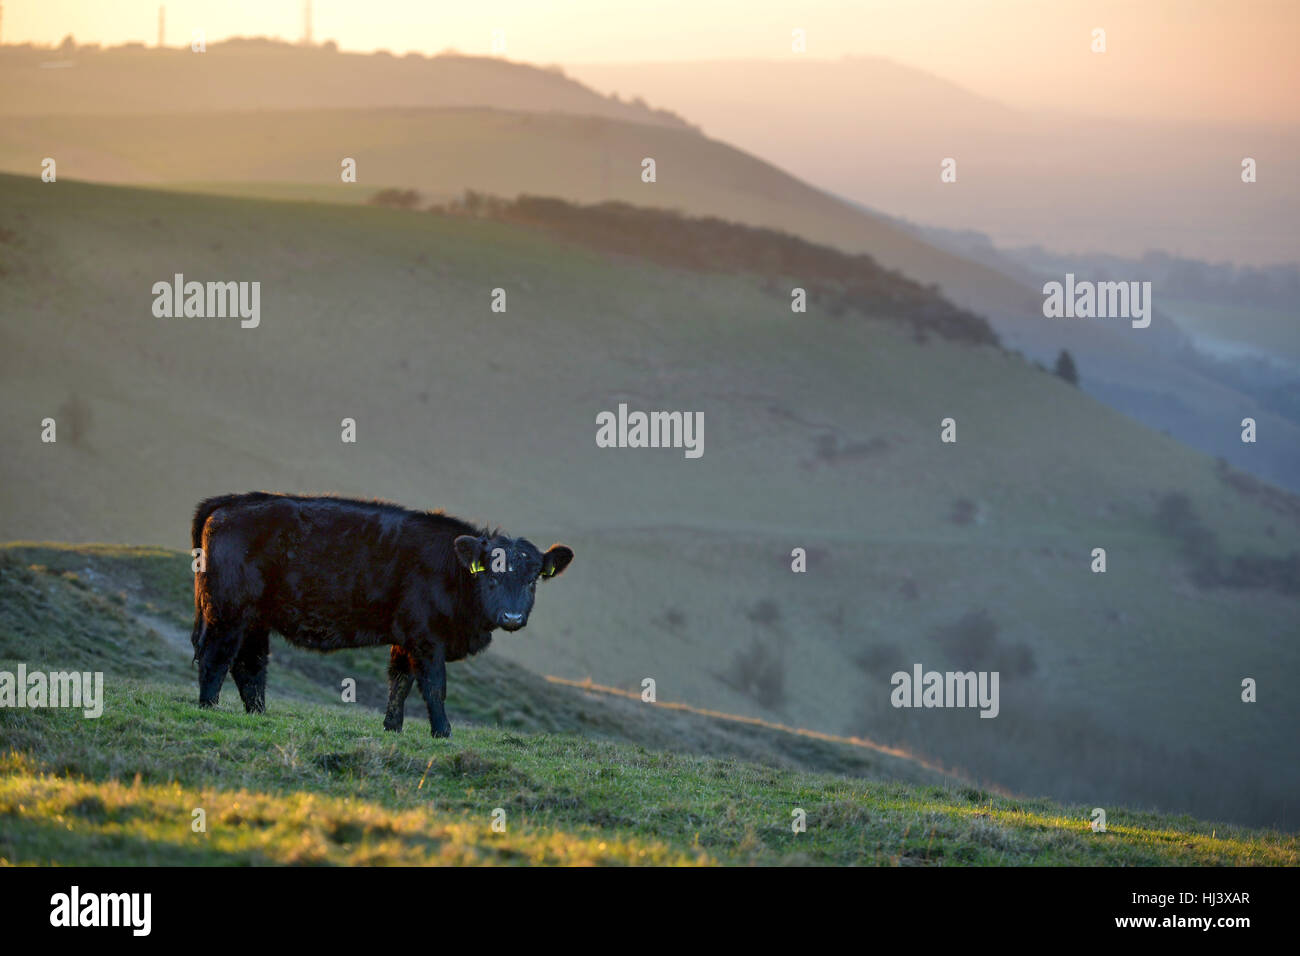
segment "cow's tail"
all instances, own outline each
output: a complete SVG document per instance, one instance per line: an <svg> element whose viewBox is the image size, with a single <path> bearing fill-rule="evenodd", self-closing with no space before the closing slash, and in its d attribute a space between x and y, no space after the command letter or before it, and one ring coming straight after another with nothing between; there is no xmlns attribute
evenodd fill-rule
<svg viewBox="0 0 1300 956"><path fill-rule="evenodd" d="M205 526L209 518L217 509L240 500L261 500L274 496L267 493L257 492L249 494L231 494L212 497L201 501L197 506L193 516L191 528L191 541L193 549L201 549L203 545L203 535ZM191 642L194 649L194 659L197 660L203 636L204 617L202 604L203 594L203 578L196 572L195 577L194 597L195 613ZM205 564L208 556L204 555Z"/></svg>
<svg viewBox="0 0 1300 956"><path fill-rule="evenodd" d="M191 530L191 542L193 550L201 549L203 545L203 531L209 517L218 508L234 499L234 494L205 499L198 504L193 515ZM194 579L194 619L191 640L194 651L193 661L197 661L203 634L203 583L202 572L196 572ZM204 560L206 564L206 554Z"/></svg>
<svg viewBox="0 0 1300 956"><path fill-rule="evenodd" d="M203 500L196 506L191 527L191 539L192 547L197 549L202 547L203 530L208 519L215 510L242 499L258 499L271 496L265 493L254 493L252 494L231 494L216 496Z"/></svg>

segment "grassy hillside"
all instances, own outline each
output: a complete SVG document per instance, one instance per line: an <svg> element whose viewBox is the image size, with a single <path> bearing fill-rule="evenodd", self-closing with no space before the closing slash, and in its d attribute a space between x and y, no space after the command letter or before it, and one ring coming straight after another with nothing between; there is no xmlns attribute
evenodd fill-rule
<svg viewBox="0 0 1300 956"><path fill-rule="evenodd" d="M1008 346L1047 363L1067 347L1081 366L1084 388L1115 408L1286 487L1300 487L1300 429L1242 394L1180 363L1156 333L1109 321L1050 321L1043 318L1041 286L1025 284L995 269L937 247L892 220L861 209L799 181L766 161L688 129L593 115L466 108L275 109L240 110L142 114L9 115L0 126L0 170L35 176L42 158L54 154L61 178L162 186L222 194L349 203L385 188L415 189L423 202L447 202L469 189L510 198L521 193L586 202L614 200L777 229L853 253L863 253L923 284L937 284L954 303L986 316ZM1246 450L1224 424L1249 415L1258 419L1270 439ZM340 181L342 158L357 160L357 183ZM657 182L642 183L642 160L656 160Z"/></svg>
<svg viewBox="0 0 1300 956"><path fill-rule="evenodd" d="M191 663L192 579L189 556L160 549L97 545L76 546L0 544L0 659L53 668L71 666L104 670L111 681L140 679L193 689L197 673ZM867 778L950 784L956 779L907 754L865 740L848 743L828 741L739 720L703 716L666 701L660 708L605 693L584 693L547 679L490 652L453 667L447 706L454 720L532 733L575 733L678 752L726 756L796 769L831 771ZM271 699L321 704L340 703L343 679L354 679L357 706L382 712L387 702L386 652L370 649L319 655L276 640L269 683ZM427 732L427 715L417 692L408 699L409 729L418 734ZM226 697L236 705L239 699L231 683Z"/></svg>
<svg viewBox="0 0 1300 956"><path fill-rule="evenodd" d="M349 203L382 188L418 190L422 202L443 202L467 189L510 197L523 193L587 202L621 201L782 230L853 253L864 253L920 282L939 285L958 306L984 314L1007 345L1049 365L1067 348L1082 370L1081 388L1112 408L1267 481L1300 492L1300 429L1278 404L1170 346L1180 336L1164 305L1187 292L1179 283L1156 283L1153 327L1134 331L1125 322L1044 320L1041 282L823 191L849 179L887 198L876 204L919 222L936 209L985 231L1019 215L1038 224L1051 208L1060 246L1089 246L1087 235L1111 235L1159 194L1164 210L1144 218L1189 234L1185 193L1217 179L1221 160L1204 133L1177 133L1112 125L1090 142L1135 142L1131 169L1108 152L1066 143L1054 156L1042 151L1058 125L1017 114L905 68L860 62L710 65L685 93L671 84L662 105L679 106L740 94L742 105L723 105L727 123L710 125L712 140L671 112L597 93L559 72L493 57L357 55L264 40L235 40L194 55L187 48L41 49L8 46L0 54L0 170L33 176L48 155L64 178L138 184L226 195ZM1249 222L1247 239L1216 237L1234 247L1286 243L1288 197L1264 183L1245 197L1229 181L1206 195L1220 206L1217 221ZM1261 163L1293 153L1278 130L1254 130L1249 138ZM960 156L967 172L959 186L939 183L934 166L941 156ZM1266 438L1247 448L1224 423L1256 418ZM730 136L756 102L763 119L759 136ZM870 147L835 134L850 113ZM644 92L644 75L634 66L619 90ZM341 182L342 158L357 160L358 182ZM645 157L657 162L657 182L640 180ZM1164 165L1160 190L1150 188L1149 171ZM840 89L855 107L833 106ZM1273 236L1260 238L1263 222L1274 223ZM857 185L840 195L865 197ZM699 63L673 69L698 73Z"/></svg>
<svg viewBox="0 0 1300 956"><path fill-rule="evenodd" d="M302 704L283 705L258 720L228 710L201 714L187 695L171 687L131 681L116 684L110 711L93 723L59 711L0 715L9 752L0 757L0 861L19 864L112 865L213 865L287 863L442 864L559 864L1202 865L1295 865L1300 858L1295 837L1124 810L1109 813L1107 833L1091 833L1088 808L992 796L979 790L874 783L606 743L568 735L526 735L494 728L465 729L454 744L433 745L424 736L405 732L397 740L375 732L376 716ZM789 825L795 808L807 812L808 831L795 835ZM195 808L206 811L206 833L192 832ZM490 829L497 808L504 811L505 833Z"/></svg>
<svg viewBox="0 0 1300 956"><path fill-rule="evenodd" d="M52 143L58 143L60 177L134 184L206 184L214 191L247 191L254 183L316 188L315 198L348 203L384 187L414 188L431 201L458 198L466 188L506 197L524 193L585 201L610 199L716 215L749 224L779 228L856 251L869 251L887 265L924 281L942 281L946 288L1019 296L1028 303L1024 288L1009 284L996 272L936 249L882 218L863 212L785 174L768 163L688 129L652 125L600 116L474 108L389 108L180 112L143 115L6 115L0 138L0 170L35 176ZM345 156L357 159L357 183L342 183L340 162ZM641 182L642 159L656 158L657 182ZM165 144L147 145L161 126L170 130Z"/></svg>
<svg viewBox="0 0 1300 956"><path fill-rule="evenodd" d="M1090 831L1091 808L1000 796L928 773L897 757L849 765L844 749L799 740L803 760L838 759L849 776L700 756L690 751L726 753L725 727L648 705L636 705L649 720L553 686L540 701L537 678L488 656L452 671L449 708L459 724L452 742L432 742L416 720L400 736L382 733L379 711L338 701L336 676L353 671L367 693L378 677L366 663L384 655L304 655L322 668L314 672L277 640L270 678L270 709L264 717L245 716L231 688L216 711L199 711L183 653L168 637L187 575L185 557L148 549L19 545L0 549L0 670L69 668L105 670L106 701L102 718L85 719L72 710L0 709L0 864L191 865L302 863L429 864L776 864L989 865L1296 864L1300 849L1294 836L1110 808L1104 834ZM747 757L769 761L776 751L763 749L760 730ZM807 832L795 835L789 825L796 808L807 813ZM506 824L504 833L492 831L493 813ZM651 723L660 724L654 743L644 733ZM197 809L203 810L203 830L193 828Z"/></svg>
<svg viewBox="0 0 1300 956"><path fill-rule="evenodd" d="M562 539L579 554L572 571L542 588L529 629L494 644L492 654L539 672L634 690L652 676L663 699L901 747L995 785L1097 805L1146 805L1267 824L1294 824L1300 703L1285 691L1300 675L1295 596L1282 587L1221 586L1195 577L1207 553L1223 568L1246 555L1277 562L1294 549L1299 520L1292 499L1243 482L1180 443L1140 427L1010 353L915 336L886 314L790 312L792 278L679 270L564 243L519 226L365 207L232 200L0 177L0 441L0 539L137 541L185 550L193 502L209 494L255 488L377 496L496 523L543 544ZM892 709L888 675L912 666L1004 669L1002 715ZM595 416L625 401L634 409L697 409L705 414L705 456L687 461L679 451L596 448ZM172 276L262 282L262 325L254 331L224 319L155 319L151 285ZM1259 703L1240 702L1241 678L1260 680ZM40 421L59 418L59 443L40 443ZM1092 548L1108 549L1108 573L1089 573ZM809 573L791 574L792 548L808 549ZM956 417L959 442L941 444L939 422ZM358 443L339 442L343 417L358 421ZM491 289L508 290L508 312L491 312Z"/></svg>

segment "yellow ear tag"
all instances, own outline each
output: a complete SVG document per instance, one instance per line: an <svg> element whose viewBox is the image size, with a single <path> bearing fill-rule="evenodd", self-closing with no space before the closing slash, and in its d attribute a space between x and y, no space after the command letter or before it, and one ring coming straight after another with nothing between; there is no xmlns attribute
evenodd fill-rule
<svg viewBox="0 0 1300 956"><path fill-rule="evenodd" d="M475 560L471 565L469 570L472 575L485 571L485 567L479 561Z"/></svg>

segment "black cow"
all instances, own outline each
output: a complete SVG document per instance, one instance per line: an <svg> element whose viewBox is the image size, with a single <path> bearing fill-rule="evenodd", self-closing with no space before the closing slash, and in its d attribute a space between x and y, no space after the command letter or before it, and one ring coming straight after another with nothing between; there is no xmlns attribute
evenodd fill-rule
<svg viewBox="0 0 1300 956"><path fill-rule="evenodd" d="M199 503L192 522L192 547L202 548L206 567L195 576L195 618L192 641L199 670L199 704L204 707L216 705L227 670L231 670L247 712L264 712L269 631L275 631L294 644L322 651L391 644L386 730L400 731L411 683L417 681L428 708L433 736L448 737L451 729L445 713L446 664L485 649L495 628L512 631L523 628L533 607L535 580L559 575L573 559L572 549L558 543L543 554L531 542L474 526L440 512L416 512L390 503L258 493L213 497Z"/></svg>

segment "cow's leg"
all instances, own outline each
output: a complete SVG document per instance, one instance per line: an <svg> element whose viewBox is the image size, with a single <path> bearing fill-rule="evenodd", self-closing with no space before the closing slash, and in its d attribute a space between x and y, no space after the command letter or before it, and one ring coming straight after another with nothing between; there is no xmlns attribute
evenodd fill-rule
<svg viewBox="0 0 1300 956"><path fill-rule="evenodd" d="M388 672L389 682L389 696L384 725L385 730L401 731L404 720L405 702L414 680L412 659L401 646L392 645Z"/></svg>
<svg viewBox="0 0 1300 956"><path fill-rule="evenodd" d="M439 641L434 641L414 657L414 666L415 676L428 709L432 734L435 738L451 736L451 727L445 714L446 677L445 646Z"/></svg>
<svg viewBox="0 0 1300 956"><path fill-rule="evenodd" d="M198 656L199 670L199 703L201 707L213 707L218 703L220 690L229 669L239 650L244 630L241 625L223 624L210 624L206 627Z"/></svg>
<svg viewBox="0 0 1300 956"><path fill-rule="evenodd" d="M262 627L250 627L245 633L242 643L231 667L231 671L247 713L265 713L265 695L266 675L269 652L269 630Z"/></svg>

